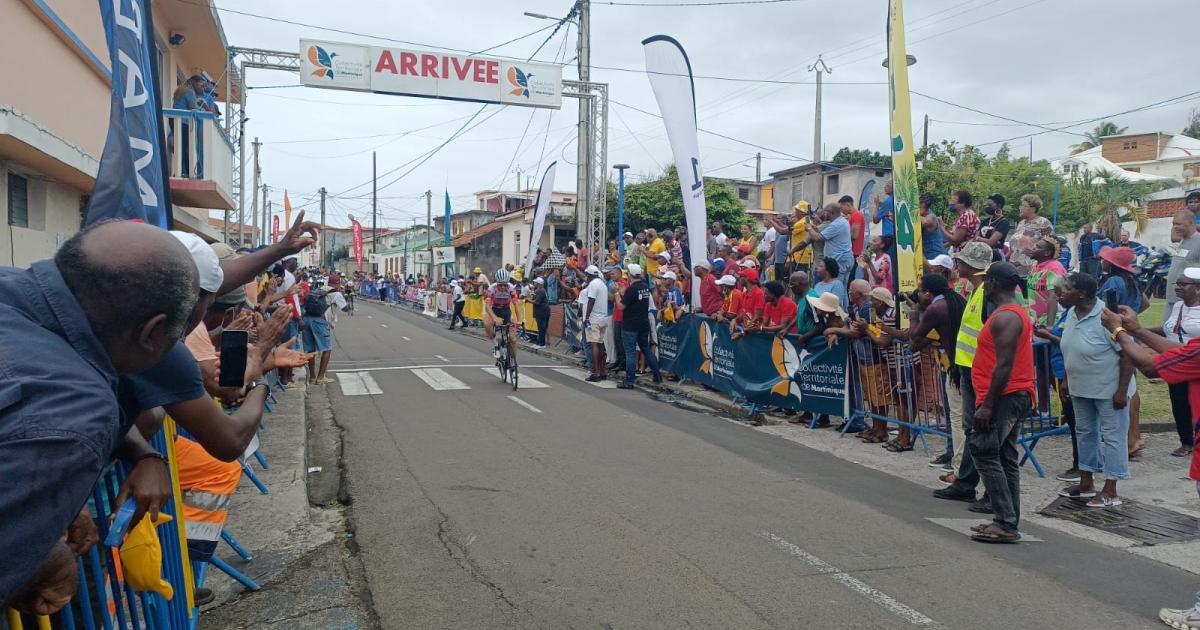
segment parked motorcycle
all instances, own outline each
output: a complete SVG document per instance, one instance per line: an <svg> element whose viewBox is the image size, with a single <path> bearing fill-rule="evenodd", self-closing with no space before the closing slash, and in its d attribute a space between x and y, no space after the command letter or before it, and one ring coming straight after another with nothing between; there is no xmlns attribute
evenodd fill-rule
<svg viewBox="0 0 1200 630"><path fill-rule="evenodd" d="M1167 290L1167 277L1172 261L1172 255L1167 251L1160 248L1155 248L1139 258L1135 264L1135 274L1146 293L1152 298L1164 298Z"/></svg>

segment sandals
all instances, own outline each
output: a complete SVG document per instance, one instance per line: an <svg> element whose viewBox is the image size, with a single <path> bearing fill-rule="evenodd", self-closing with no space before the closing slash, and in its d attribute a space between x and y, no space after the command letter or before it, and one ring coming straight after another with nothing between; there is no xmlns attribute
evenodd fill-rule
<svg viewBox="0 0 1200 630"><path fill-rule="evenodd" d="M880 438L876 436L869 434L862 438L863 443L868 444L873 444L884 443L886 440L886 438Z"/></svg>
<svg viewBox="0 0 1200 630"><path fill-rule="evenodd" d="M1097 495L1091 500L1087 502L1086 507L1096 509L1106 509L1116 507L1123 505L1123 501L1118 497L1111 497L1104 495Z"/></svg>
<svg viewBox="0 0 1200 630"><path fill-rule="evenodd" d="M1091 499L1097 496L1097 494L1094 490L1090 491L1082 491L1078 485L1074 485L1063 489L1057 494L1061 497L1078 500Z"/></svg>
<svg viewBox="0 0 1200 630"><path fill-rule="evenodd" d="M909 452L914 450L912 445L902 445L897 441L894 440L884 447L889 451L895 453Z"/></svg>
<svg viewBox="0 0 1200 630"><path fill-rule="evenodd" d="M973 533L970 538L977 542L993 544L1013 544L1018 542L1021 537L1019 533L1007 531L993 523L989 523L981 529L972 528Z"/></svg>

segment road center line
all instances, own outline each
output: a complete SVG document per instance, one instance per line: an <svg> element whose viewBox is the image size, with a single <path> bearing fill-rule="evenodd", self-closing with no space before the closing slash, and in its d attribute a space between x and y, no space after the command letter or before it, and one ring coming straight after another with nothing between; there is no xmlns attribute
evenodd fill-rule
<svg viewBox="0 0 1200 630"><path fill-rule="evenodd" d="M387 324L380 323L381 327L386 328L388 328Z"/></svg>
<svg viewBox="0 0 1200 630"><path fill-rule="evenodd" d="M407 336L401 336L401 338L405 341L411 341L411 338Z"/></svg>
<svg viewBox="0 0 1200 630"><path fill-rule="evenodd" d="M506 397L512 401L529 410L534 413L542 414L541 410L517 397L517 396L510 395Z"/></svg>
<svg viewBox="0 0 1200 630"><path fill-rule="evenodd" d="M446 363L450 363L450 360L441 355L434 355L435 358L437 358Z"/></svg>
<svg viewBox="0 0 1200 630"><path fill-rule="evenodd" d="M803 561L842 585L865 596L872 601L912 624L932 628L943 628L946 627L916 610L811 554L792 543L770 532L762 531L758 535L787 553Z"/></svg>

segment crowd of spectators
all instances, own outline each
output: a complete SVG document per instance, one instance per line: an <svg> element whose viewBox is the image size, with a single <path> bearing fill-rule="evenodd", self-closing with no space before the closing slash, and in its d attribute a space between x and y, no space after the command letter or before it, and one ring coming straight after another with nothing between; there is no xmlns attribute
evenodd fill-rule
<svg viewBox="0 0 1200 630"><path fill-rule="evenodd" d="M166 231L133 221L107 221L88 227L66 241L52 260L35 261L28 269L0 268L0 480L0 508L8 517L0 520L0 604L31 614L52 614L71 600L79 583L76 559L98 542L97 525L87 504L98 479L115 459L128 466L115 505L133 499L136 524L144 513L155 516L172 494L166 457L149 445L168 415L177 425L176 454L188 547L194 561L210 556L242 468L237 463L257 433L268 393L263 374L309 365L309 379L321 379L328 362L328 332L319 321L313 296L334 301L320 286L317 273L296 273L294 255L314 243L317 225L303 221L303 212L277 243L252 251L207 243L191 233ZM238 379L221 378L219 347L226 331L246 331L246 372ZM298 329L303 330L308 352L295 349ZM198 589L197 602L211 596Z"/></svg>

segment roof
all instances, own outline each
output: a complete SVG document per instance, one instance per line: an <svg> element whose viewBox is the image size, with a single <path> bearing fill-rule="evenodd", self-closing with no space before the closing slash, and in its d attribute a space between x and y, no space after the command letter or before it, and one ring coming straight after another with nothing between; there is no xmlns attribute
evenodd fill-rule
<svg viewBox="0 0 1200 630"><path fill-rule="evenodd" d="M1080 168L1096 173L1103 171L1120 175L1121 179L1134 182L1143 181L1165 181L1171 178L1126 170L1115 163L1103 157L1101 145L1073 155L1051 162L1051 169L1064 176L1071 174L1066 170L1067 166L1076 165Z"/></svg>
<svg viewBox="0 0 1200 630"><path fill-rule="evenodd" d="M1160 152L1157 160L1174 160L1200 157L1200 140L1180 134L1174 134L1163 132L1146 132L1142 133L1129 133L1101 136L1101 140L1137 137L1152 135L1167 137L1166 143L1160 147ZM1094 151L1098 152L1102 147L1093 147L1093 148L1075 155L1077 156Z"/></svg>
<svg viewBox="0 0 1200 630"><path fill-rule="evenodd" d="M772 180L792 175L808 174L811 172L821 172L840 171L856 169L876 171L880 170L885 171L891 171L891 166L871 166L852 164L838 164L827 162L814 162L797 166L782 170L769 173Z"/></svg>
<svg viewBox="0 0 1200 630"><path fill-rule="evenodd" d="M457 248L466 246L476 239L480 237L498 230L503 227L503 223L499 222L492 222L473 230L464 233L455 238L451 241L451 245Z"/></svg>

